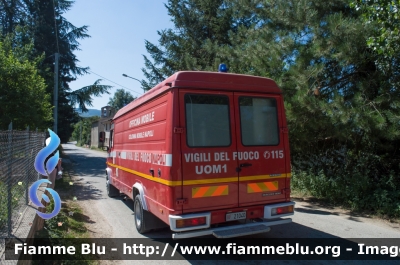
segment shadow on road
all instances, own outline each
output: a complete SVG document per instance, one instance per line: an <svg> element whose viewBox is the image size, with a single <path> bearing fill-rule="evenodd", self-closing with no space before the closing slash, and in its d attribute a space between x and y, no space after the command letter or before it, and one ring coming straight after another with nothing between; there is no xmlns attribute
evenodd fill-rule
<svg viewBox="0 0 400 265"><path fill-rule="evenodd" d="M63 150L69 158L77 175L92 175L98 177L100 176L103 177L105 176L105 171L106 165L105 167L106 158L98 156L99 157L94 157L92 153L88 152L97 152L102 155L106 155L103 152L77 147L71 144L63 144Z"/></svg>
<svg viewBox="0 0 400 265"><path fill-rule="evenodd" d="M300 212L310 214L327 215L338 215L337 213L326 211L320 210L309 208L310 209L304 208L295 208L296 213L297 212Z"/></svg>
<svg viewBox="0 0 400 265"><path fill-rule="evenodd" d="M63 144L63 150L70 160L71 166L69 172L69 174L75 178L72 184L74 188L74 192L76 195L76 199L80 201L85 200L97 200L105 198L99 188L100 187L105 184L105 178L106 158L100 156L106 156L102 152L81 148L69 143L70 144ZM100 155L93 155L98 152Z"/></svg>

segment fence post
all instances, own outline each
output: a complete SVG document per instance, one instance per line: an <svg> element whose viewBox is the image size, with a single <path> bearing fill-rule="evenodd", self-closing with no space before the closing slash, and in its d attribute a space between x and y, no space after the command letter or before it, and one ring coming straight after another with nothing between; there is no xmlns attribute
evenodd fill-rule
<svg viewBox="0 0 400 265"><path fill-rule="evenodd" d="M35 139L36 137L35 146L36 147L38 146L40 142L40 138L38 134L38 128L36 128ZM40 175L38 171L37 173L37 180L39 180L40 179ZM32 161L33 161L32 164L33 166L34 162L33 159ZM39 150L40 152L40 149L43 147L40 147ZM38 154L35 154L35 158L36 156ZM38 140L39 137L39 142Z"/></svg>
<svg viewBox="0 0 400 265"><path fill-rule="evenodd" d="M8 221L8 237L11 237L12 231L12 121L9 125L8 130L8 153L7 158L8 156L7 163L8 170L7 175L7 200L8 218L7 223Z"/></svg>
<svg viewBox="0 0 400 265"><path fill-rule="evenodd" d="M26 168L25 173L25 186L26 184L25 191L25 200L27 206L29 202L28 192L29 186L30 165L31 167L32 165L28 162L30 162L29 153L29 147L30 139L29 126L28 124L27 131L25 149L25 156L27 159L25 160L27 164L25 167Z"/></svg>

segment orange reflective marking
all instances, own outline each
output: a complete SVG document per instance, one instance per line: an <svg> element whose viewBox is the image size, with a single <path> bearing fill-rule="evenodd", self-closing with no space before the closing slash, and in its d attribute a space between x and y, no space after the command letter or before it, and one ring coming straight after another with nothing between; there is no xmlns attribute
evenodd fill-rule
<svg viewBox="0 0 400 265"><path fill-rule="evenodd" d="M260 192L263 190L256 184L258 183L249 183L248 186L252 191L253 192Z"/></svg>
<svg viewBox="0 0 400 265"><path fill-rule="evenodd" d="M229 187L226 185L224 186L218 186L217 188L211 196L218 196L222 195L222 193Z"/></svg>
<svg viewBox="0 0 400 265"><path fill-rule="evenodd" d="M274 191L278 190L278 181L275 181L271 182L266 182L252 183L248 183L247 186L247 192L250 193L254 193L268 191Z"/></svg>
<svg viewBox="0 0 400 265"><path fill-rule="evenodd" d="M192 194L193 199L194 198L203 197L204 194L208 191L209 187L201 187L199 188L198 189L194 194Z"/></svg>
<svg viewBox="0 0 400 265"><path fill-rule="evenodd" d="M228 195L229 193L229 187L228 185L225 185L221 186L214 186L200 187L192 188L192 198L199 198L208 197L219 196Z"/></svg>
<svg viewBox="0 0 400 265"><path fill-rule="evenodd" d="M278 186L276 181L275 183L273 182L264 182L264 183L269 190L272 191L278 190ZM276 182L276 186L275 184Z"/></svg>

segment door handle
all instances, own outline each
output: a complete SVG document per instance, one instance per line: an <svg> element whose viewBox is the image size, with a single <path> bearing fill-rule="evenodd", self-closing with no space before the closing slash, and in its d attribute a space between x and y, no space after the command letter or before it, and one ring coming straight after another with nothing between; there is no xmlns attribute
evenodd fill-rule
<svg viewBox="0 0 400 265"><path fill-rule="evenodd" d="M245 164L240 164L240 167L248 167L253 165L249 163L243 163Z"/></svg>

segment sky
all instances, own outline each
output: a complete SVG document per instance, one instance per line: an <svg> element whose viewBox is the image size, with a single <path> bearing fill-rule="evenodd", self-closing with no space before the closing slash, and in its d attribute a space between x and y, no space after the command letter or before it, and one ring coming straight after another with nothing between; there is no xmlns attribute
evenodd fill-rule
<svg viewBox="0 0 400 265"><path fill-rule="evenodd" d="M168 0L76 0L72 8L63 15L69 22L78 27L88 25L88 33L91 37L79 41L81 51L74 51L79 61L78 65L84 67L90 67L91 73L82 76L78 76L77 80L70 83L70 87L73 91L92 84L98 79L102 79L101 84L113 86L109 95L104 94L100 97L93 97L93 106L86 106L91 109L99 109L107 105L109 99L117 89L122 88L136 96L143 94L140 83L133 79L121 76L124 74L140 80L145 79L141 68L144 68L144 62L143 55L150 57L145 48L145 39L154 44L158 44L159 36L156 32L169 28L174 28L164 4Z"/></svg>

